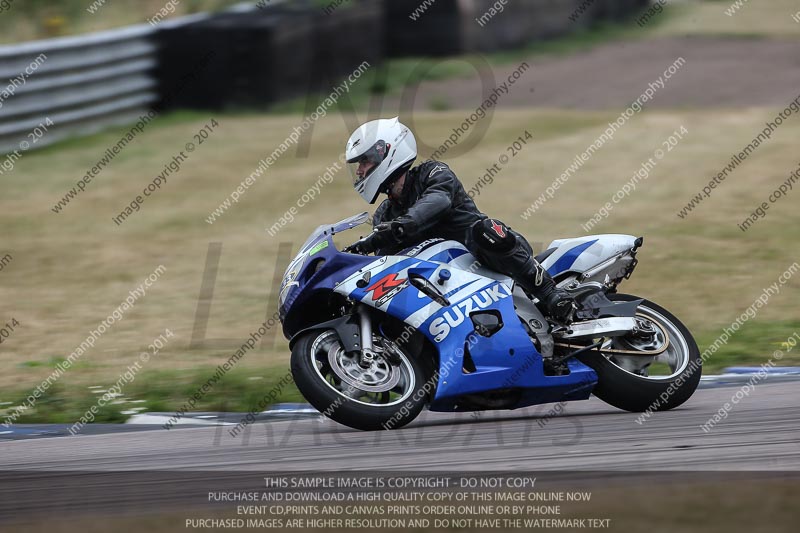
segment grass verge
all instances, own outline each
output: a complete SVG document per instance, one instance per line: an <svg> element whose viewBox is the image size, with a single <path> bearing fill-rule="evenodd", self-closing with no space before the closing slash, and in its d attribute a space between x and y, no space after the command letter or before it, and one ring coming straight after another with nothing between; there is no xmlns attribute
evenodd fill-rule
<svg viewBox="0 0 800 533"><path fill-rule="evenodd" d="M203 386L216 371L212 366L182 371L145 371L125 388L121 396L98 410L94 423L122 423L137 412L160 412L173 413L183 408L190 397ZM257 408L273 390L277 392L276 400L267 404L305 401L293 383L279 387L279 382L290 374L287 365L265 368L234 368L189 411L228 412L245 413ZM800 330L800 320L750 326L746 325L704 365L704 375L719 373L725 366L748 365L757 367L770 359L764 350L782 350L786 354L779 360L775 360L777 366L800 366L800 347L786 351L785 340ZM19 417L16 423L57 423L74 424L92 407L107 389L100 387L66 388L62 383L57 383L38 400L34 408ZM21 390L14 392L5 391L3 395L15 405L21 404L29 391ZM719 332L707 331L698 336L697 340L702 349L715 341Z"/></svg>
<svg viewBox="0 0 800 533"><path fill-rule="evenodd" d="M29 393L102 322L157 265L167 269L142 298L61 379L51 398L29 420L74 422L91 403L90 386L107 388L168 327L176 336L144 369L123 394L151 410L174 410L230 356L230 351L190 348L210 243L222 243L206 337L240 345L275 307L273 280L285 270L282 245L295 251L317 225L369 209L355 193L343 169L272 238L265 231L302 197L339 155L353 117L328 115L316 124L305 153L292 147L212 226L205 219L297 125L299 116L214 114L221 127L120 227L110 220L153 179L211 117L203 113L160 118L132 143L58 215L50 208L120 136L121 129L25 155L4 178L4 208L0 213L4 237L0 253L14 257L0 272L1 324L16 318L20 325L0 344L3 372L0 376L0 408L7 408ZM624 233L646 236L635 275L619 289L652 300L677 315L697 337L702 351L798 258L791 243L800 242L800 216L791 197L779 201L745 234L736 226L798 166L796 144L800 123L790 119L684 220L675 215L775 113L768 109L647 111L629 121L533 217L522 219L521 214L603 130L616 113L516 109L496 112L486 123L485 135L474 147L446 160L469 189L526 129L534 137L475 198L481 209L543 245L555 238L585 235L581 227L677 129L684 125L690 132L591 233ZM734 364L765 364L771 352L800 326L796 300L796 276L705 365L708 372ZM248 410L287 372L289 347L280 339L273 347L250 353L198 409L218 409L226 399L226 410ZM434 145L463 120L463 112L418 112L415 133ZM360 230L341 235L344 242L357 239ZM287 389L281 400L300 399ZM797 364L796 355L790 355L781 364ZM109 420L119 416L111 411L103 416Z"/></svg>

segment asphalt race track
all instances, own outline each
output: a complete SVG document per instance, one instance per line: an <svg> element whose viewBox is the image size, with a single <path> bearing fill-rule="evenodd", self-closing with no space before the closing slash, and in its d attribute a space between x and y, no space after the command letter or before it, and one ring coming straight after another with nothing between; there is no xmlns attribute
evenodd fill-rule
<svg viewBox="0 0 800 533"><path fill-rule="evenodd" d="M578 506L567 506L564 517L581 509L586 517L609 520L610 531L670 533L681 516L683 532L755 531L767 521L771 531L796 531L797 499L800 495L800 414L797 407L799 381L781 381L771 376L744 395L742 385L703 387L680 409L656 414L639 425L639 414L622 412L597 400L547 405L514 412L492 412L479 415L426 413L405 429L367 433L352 430L316 416L280 421L258 421L237 438L228 434L237 421L223 415L224 425L205 426L187 425L167 431L157 426L105 426L93 428L92 434L58 437L41 426L29 429L39 436L0 441L0 531L63 533L200 531L198 524L211 517L240 519L238 504L211 499L212 494L265 490L276 476L364 476L430 476L491 478L503 476L534 478L544 490L589 490L595 498ZM739 402L729 405L728 417L705 433L701 427L739 392ZM307 520L320 516L318 511L301 511ZM378 524L373 531L405 531ZM445 515L430 514L423 517L432 520ZM465 531L489 531L480 526ZM318 525L302 531L321 531ZM214 531L236 531L223 526Z"/></svg>
<svg viewBox="0 0 800 533"><path fill-rule="evenodd" d="M350 470L476 471L603 470L649 471L668 470L747 470L800 471L800 412L798 404L800 382L770 383L768 377L730 409L729 415L706 434L701 428L742 386L700 388L689 402L675 410L656 414L637 425L638 414L622 412L597 400L547 405L511 412L490 412L479 415L426 413L402 430L363 433L317 418L253 424L250 431L233 438L227 433L234 425L72 436L0 442L0 470L77 471L163 470L306 472Z"/></svg>

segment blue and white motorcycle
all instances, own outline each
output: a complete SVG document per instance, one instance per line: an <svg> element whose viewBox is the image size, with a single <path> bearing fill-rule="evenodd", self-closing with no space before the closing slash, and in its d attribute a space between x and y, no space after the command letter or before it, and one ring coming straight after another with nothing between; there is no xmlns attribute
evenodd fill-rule
<svg viewBox="0 0 800 533"><path fill-rule="evenodd" d="M572 293L580 307L570 325L549 322L531 298L509 278L485 268L457 241L429 240L391 256L364 256L337 251L332 236L367 222L367 212L331 225L317 227L288 267L280 288L280 318L292 351L291 368L296 385L307 400L324 415L344 425L363 430L394 429L411 422L426 406L433 411L468 411L518 408L545 403L587 399L592 393L613 406L633 412L667 410L683 404L697 388L702 370L699 351L690 331L671 313L648 300L616 292L617 286L633 273L642 239L624 235L599 235L556 240L536 258L563 288Z"/></svg>

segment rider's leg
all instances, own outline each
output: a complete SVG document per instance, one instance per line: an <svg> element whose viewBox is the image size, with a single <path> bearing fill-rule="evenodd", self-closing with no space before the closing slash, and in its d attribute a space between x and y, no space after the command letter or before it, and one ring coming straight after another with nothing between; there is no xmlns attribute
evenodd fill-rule
<svg viewBox="0 0 800 533"><path fill-rule="evenodd" d="M570 320L575 307L573 298L565 290L557 288L550 274L533 258L533 250L525 238L498 220L492 219L485 219L475 223L467 235L467 247L485 266L512 277L524 289L543 303L544 311L556 320L566 322Z"/></svg>

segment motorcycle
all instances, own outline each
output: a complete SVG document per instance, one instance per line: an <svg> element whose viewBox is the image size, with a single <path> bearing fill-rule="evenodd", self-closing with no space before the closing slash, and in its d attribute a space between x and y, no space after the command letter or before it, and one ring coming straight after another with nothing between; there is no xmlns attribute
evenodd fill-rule
<svg viewBox="0 0 800 533"><path fill-rule="evenodd" d="M315 230L289 265L280 285L279 316L291 350L291 371L300 393L322 414L346 426L362 430L397 429L412 421L426 407L433 411L455 412L521 408L538 404L588 399L591 394L620 409L634 412L670 410L690 399L702 376L699 350L689 330L672 313L648 300L616 291L619 284L632 275L643 239L627 235L608 234L556 240L535 258L578 303L572 323L564 324L548 320L532 297L509 278L482 266L460 242L429 239L394 255L368 256L338 251L332 237L369 221L367 212Z"/></svg>

